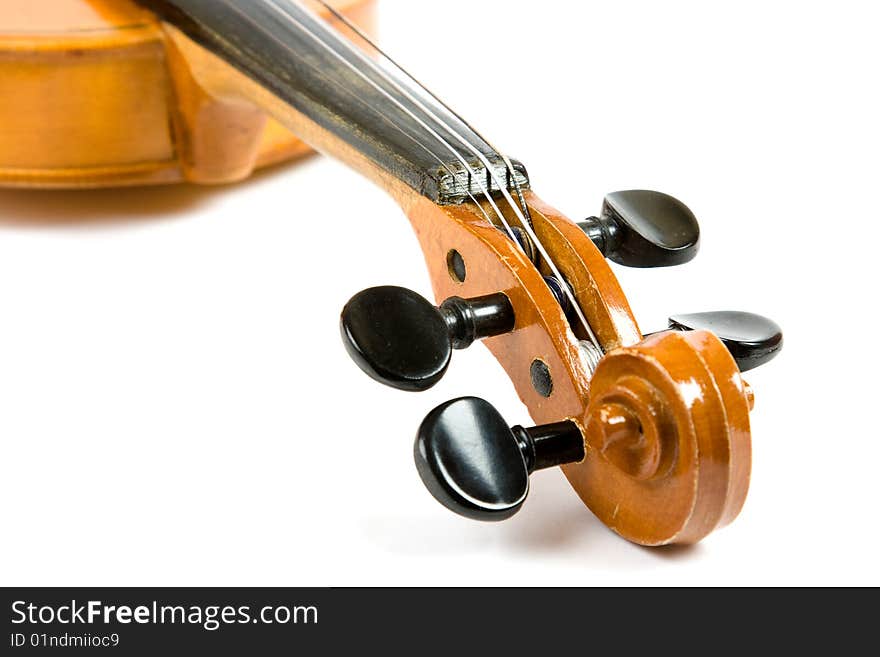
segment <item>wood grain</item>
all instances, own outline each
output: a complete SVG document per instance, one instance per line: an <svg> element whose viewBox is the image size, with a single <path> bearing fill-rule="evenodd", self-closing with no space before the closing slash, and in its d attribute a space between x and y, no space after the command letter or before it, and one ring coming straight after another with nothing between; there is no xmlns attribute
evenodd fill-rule
<svg viewBox="0 0 880 657"><path fill-rule="evenodd" d="M187 74L187 67L177 59L157 18L128 0L3 0L0 9L0 186L65 188L152 184L186 181L209 184L233 182L245 178L257 168L300 157L312 152L304 143L256 107L240 100L231 104L212 97ZM335 5L369 31L374 30L375 0L337 0Z"/></svg>

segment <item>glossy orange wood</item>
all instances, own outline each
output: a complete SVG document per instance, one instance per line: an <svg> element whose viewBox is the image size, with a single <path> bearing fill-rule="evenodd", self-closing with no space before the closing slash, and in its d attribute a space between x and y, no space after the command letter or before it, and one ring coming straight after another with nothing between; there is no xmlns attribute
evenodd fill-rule
<svg viewBox="0 0 880 657"><path fill-rule="evenodd" d="M582 465L567 468L567 476L584 501L604 523L628 539L646 545L697 542L719 526L727 524L740 512L748 487L750 467L750 441L747 398L735 362L716 336L705 332L671 333L658 334L635 346L614 351L600 364L592 383L591 398L585 422L588 457Z"/></svg>
<svg viewBox="0 0 880 657"><path fill-rule="evenodd" d="M2 0L0 10L0 185L24 187L91 187L162 183L184 181L208 184L232 182L249 176L255 169L308 154L312 150L258 107L246 102L225 102L211 96L188 73L155 17L129 0ZM370 31L373 26L375 0L336 0L335 6Z"/></svg>
<svg viewBox="0 0 880 657"><path fill-rule="evenodd" d="M485 341L509 375L516 390L538 424L571 419L584 429L586 456L582 463L566 466L563 471L582 500L607 525L628 540L647 546L693 543L736 518L746 497L750 472L749 393L727 348L712 333L663 333L643 340L628 304L608 263L578 227L530 193L527 197L538 236L568 280L580 304L607 353L592 379L583 364L576 337L537 269L503 233L489 223L470 205L442 209L417 197L406 197L403 204L422 243L438 302L453 295L468 297L504 291L512 301L517 319L515 332ZM555 385L549 399L539 395L531 385L530 366L536 358L548 364ZM454 248L463 256L470 274L462 284L449 274L446 255Z"/></svg>

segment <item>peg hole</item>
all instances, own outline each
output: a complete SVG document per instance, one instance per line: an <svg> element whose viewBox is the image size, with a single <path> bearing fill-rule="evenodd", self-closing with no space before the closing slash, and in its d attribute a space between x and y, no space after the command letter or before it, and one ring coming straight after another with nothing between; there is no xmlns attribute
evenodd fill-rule
<svg viewBox="0 0 880 657"><path fill-rule="evenodd" d="M453 249L447 253L447 265L449 274L453 281L460 284L464 283L467 277L467 269L465 261L461 254L457 250Z"/></svg>
<svg viewBox="0 0 880 657"><path fill-rule="evenodd" d="M532 385L536 392L543 397L548 398L553 394L553 381L548 364L539 359L533 361L530 369Z"/></svg>

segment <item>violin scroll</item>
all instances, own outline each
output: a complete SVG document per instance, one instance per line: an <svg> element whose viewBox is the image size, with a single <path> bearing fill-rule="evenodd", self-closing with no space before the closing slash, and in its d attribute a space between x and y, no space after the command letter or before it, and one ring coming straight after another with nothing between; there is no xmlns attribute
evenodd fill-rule
<svg viewBox="0 0 880 657"><path fill-rule="evenodd" d="M584 422L588 456L582 465L566 472L575 489L596 515L612 529L629 540L647 546L694 543L733 520L741 510L748 490L751 466L750 393L730 352L715 335L706 331L679 332L673 331L649 336L640 344L613 351L601 362L591 383L591 398Z"/></svg>
<svg viewBox="0 0 880 657"><path fill-rule="evenodd" d="M480 520L505 520L521 510L529 491L529 475L541 469L562 465L579 495L602 521L628 540L648 546L695 542L736 517L744 501L750 473L749 393L729 352L716 336L704 331L660 333L633 347L616 350L602 360L593 379L591 401L583 416L529 429L509 426L492 406L480 399L464 398L445 403L430 413L417 432L414 452L416 465L426 487L440 503L464 517Z"/></svg>

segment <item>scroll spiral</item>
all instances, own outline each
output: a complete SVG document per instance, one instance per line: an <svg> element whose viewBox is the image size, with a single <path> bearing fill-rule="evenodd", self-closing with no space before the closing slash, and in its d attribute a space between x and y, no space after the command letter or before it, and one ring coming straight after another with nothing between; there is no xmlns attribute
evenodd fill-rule
<svg viewBox="0 0 880 657"><path fill-rule="evenodd" d="M730 354L715 336L706 332L678 333L672 332L654 335L635 346L614 350L600 364L591 385L591 397L584 421L588 451L587 460L567 472L579 494L601 520L626 539L645 545L698 542L715 528L731 522L742 508L748 487L750 469L749 392Z"/></svg>

